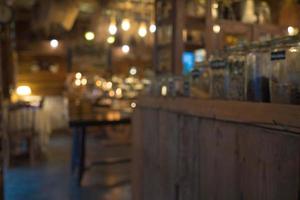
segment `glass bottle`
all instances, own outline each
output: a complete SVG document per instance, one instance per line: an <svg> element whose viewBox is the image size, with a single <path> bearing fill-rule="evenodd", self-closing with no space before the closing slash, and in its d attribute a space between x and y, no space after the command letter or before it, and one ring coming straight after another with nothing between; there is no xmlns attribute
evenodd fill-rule
<svg viewBox="0 0 300 200"><path fill-rule="evenodd" d="M241 101L246 99L245 96L246 92L245 91L245 74L246 52L247 48L243 45L235 47L229 49L229 55L227 59L227 67L226 67L228 71L228 83L226 86L227 99L230 100L237 100Z"/></svg>
<svg viewBox="0 0 300 200"><path fill-rule="evenodd" d="M226 71L227 62L225 58L225 52L220 53L218 52L211 56L209 63L210 67L210 75L211 73L210 80L210 97L213 99L226 99L226 92L227 78L226 80L227 74L227 69Z"/></svg>
<svg viewBox="0 0 300 200"><path fill-rule="evenodd" d="M271 54L271 77L270 81L271 95L271 102L276 103L300 104L300 61L299 63L300 57L300 41L299 36L290 36L279 39L273 41L273 46Z"/></svg>
<svg viewBox="0 0 300 200"><path fill-rule="evenodd" d="M251 46L248 54L246 60L246 75L245 73L246 78L245 85L246 97L248 101L265 102L270 102L270 90L269 86L270 72L270 42L262 42L260 43L256 43Z"/></svg>

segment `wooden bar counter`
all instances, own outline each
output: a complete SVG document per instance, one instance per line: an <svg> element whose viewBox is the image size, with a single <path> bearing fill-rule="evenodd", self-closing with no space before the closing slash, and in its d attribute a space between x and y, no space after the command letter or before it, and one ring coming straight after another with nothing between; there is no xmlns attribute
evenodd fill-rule
<svg viewBox="0 0 300 200"><path fill-rule="evenodd" d="M139 101L133 118L134 130L134 137L133 200L298 200L300 196L300 106L226 101L201 100L188 98L162 98L142 97Z"/></svg>

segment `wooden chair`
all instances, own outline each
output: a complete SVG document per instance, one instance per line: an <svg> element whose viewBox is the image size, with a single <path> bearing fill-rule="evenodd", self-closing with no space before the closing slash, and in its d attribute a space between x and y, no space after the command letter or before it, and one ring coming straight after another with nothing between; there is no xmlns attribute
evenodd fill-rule
<svg viewBox="0 0 300 200"><path fill-rule="evenodd" d="M4 151L5 149L4 158L5 166L8 167L12 164L12 159L18 156L25 155L29 156L30 162L34 162L35 146L35 140L36 136L35 131L35 118L36 108L26 104L10 104L4 106L3 113L4 114L3 118L4 124L3 123L4 129Z"/></svg>

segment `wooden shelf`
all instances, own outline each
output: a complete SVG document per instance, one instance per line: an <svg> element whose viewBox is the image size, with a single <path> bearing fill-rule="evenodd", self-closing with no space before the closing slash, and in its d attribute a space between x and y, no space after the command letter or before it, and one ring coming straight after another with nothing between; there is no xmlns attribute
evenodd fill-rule
<svg viewBox="0 0 300 200"><path fill-rule="evenodd" d="M157 26L172 25L172 19L170 18L166 18L164 19L158 20L157 22Z"/></svg>
<svg viewBox="0 0 300 200"><path fill-rule="evenodd" d="M178 113L181 113L200 117L232 122L243 123L267 125L280 125L283 127L297 127L298 131L300 128L300 106L296 105L273 104L269 103L256 103L250 102L228 101L210 100L206 100L187 98L159 98L149 97L145 98L141 97L137 106L154 108L161 109Z"/></svg>
<svg viewBox="0 0 300 200"><path fill-rule="evenodd" d="M251 32L251 24L247 24L239 21L227 20L217 20L213 23L216 24L217 24L221 26L221 31L228 33L234 33L238 34L246 32Z"/></svg>
<svg viewBox="0 0 300 200"><path fill-rule="evenodd" d="M205 28L205 17L201 17L187 16L186 19L186 26L185 24L186 29L191 30L204 30Z"/></svg>
<svg viewBox="0 0 300 200"><path fill-rule="evenodd" d="M193 51L199 49L204 48L204 44L203 46L199 41L199 43L193 42L184 42L184 49L188 51Z"/></svg>
<svg viewBox="0 0 300 200"><path fill-rule="evenodd" d="M159 44L157 45L157 49L160 50L168 48L172 48L172 44L171 43L167 43L165 44Z"/></svg>
<svg viewBox="0 0 300 200"><path fill-rule="evenodd" d="M158 30L164 28L161 26L172 25L172 61L171 73L181 76L183 67L181 57L184 50L193 50L204 47L196 43L183 42L186 37L181 36L184 34L197 35L204 39L205 43L205 49L208 57L216 50L220 50L229 45L233 45L240 41L245 41L247 42L256 41L269 36L273 37L285 35L286 29L288 27L282 27L272 24L264 24L262 25L258 24L244 23L239 21L220 19L214 19L211 10L213 4L213 0L207 0L205 6L206 11L204 17L190 16L186 11L186 1L178 0L164 0L169 3L170 3L173 9L170 17L157 21ZM213 26L217 24L222 28L218 34L213 32ZM167 48L167 45L163 45L155 44L158 46L156 50ZM156 64L159 57L156 52L155 54ZM156 13L157 18L161 17L161 13ZM159 71L159 66L154 66L157 67L156 71ZM157 2L163 0L155 0ZM157 40L157 33L156 38Z"/></svg>

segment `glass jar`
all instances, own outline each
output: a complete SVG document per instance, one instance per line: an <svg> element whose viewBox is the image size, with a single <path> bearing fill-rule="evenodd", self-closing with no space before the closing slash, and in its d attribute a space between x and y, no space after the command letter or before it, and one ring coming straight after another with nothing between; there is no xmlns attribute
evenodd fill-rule
<svg viewBox="0 0 300 200"><path fill-rule="evenodd" d="M246 97L248 101L265 102L270 102L270 90L269 86L270 74L270 42L259 43L253 44L250 48L249 52L246 59L246 78L245 85Z"/></svg>
<svg viewBox="0 0 300 200"><path fill-rule="evenodd" d="M300 58L300 40L298 36L291 36L283 38L273 41L273 48L271 54L271 77L270 81L271 93L271 102L276 103L300 104Z"/></svg>
<svg viewBox="0 0 300 200"><path fill-rule="evenodd" d="M230 100L237 100L242 101L246 99L245 96L246 92L245 91L245 70L246 58L247 50L245 46L240 46L232 48L229 51L229 55L227 59L228 80L228 84L226 86L227 99Z"/></svg>
<svg viewBox="0 0 300 200"><path fill-rule="evenodd" d="M227 62L225 58L225 52L222 53L217 53L213 55L212 56L210 59L210 75L211 73L210 80L210 97L213 99L226 99L226 92L227 78L226 80L227 74L227 69L226 71Z"/></svg>
<svg viewBox="0 0 300 200"><path fill-rule="evenodd" d="M161 95L160 91L161 93L162 77L157 75L158 76L153 77L153 79L151 81L150 91L150 95L156 97L160 96Z"/></svg>
<svg viewBox="0 0 300 200"><path fill-rule="evenodd" d="M196 68L191 72L191 95L193 97L199 98L203 98L205 99L209 98L209 89L210 85L209 66L207 62L204 62L197 64Z"/></svg>

